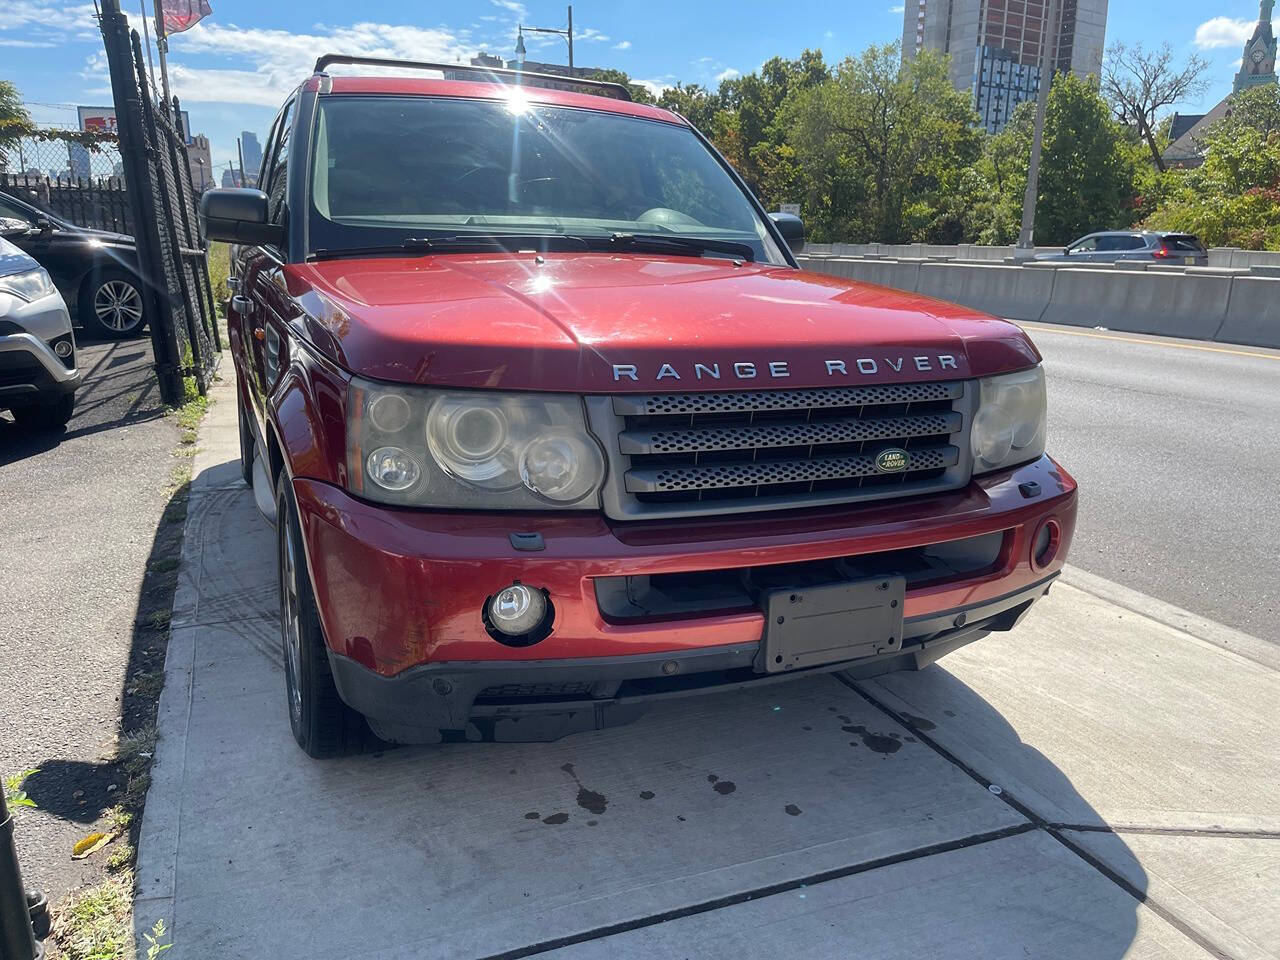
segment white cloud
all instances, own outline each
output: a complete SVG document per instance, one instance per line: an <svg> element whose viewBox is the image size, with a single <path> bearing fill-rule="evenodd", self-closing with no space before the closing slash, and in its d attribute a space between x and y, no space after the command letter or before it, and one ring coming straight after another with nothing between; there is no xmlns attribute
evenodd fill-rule
<svg viewBox="0 0 1280 960"><path fill-rule="evenodd" d="M55 45L69 41L89 41L101 39L93 3L67 3L62 0L5 0L0 5L0 42L7 46L44 46ZM6 37L6 32L20 35Z"/></svg>
<svg viewBox="0 0 1280 960"><path fill-rule="evenodd" d="M655 79L637 79L633 78L633 82L638 84L644 87L656 98L660 97L665 90L671 88L675 82L674 77L668 75L663 77Z"/></svg>
<svg viewBox="0 0 1280 960"><path fill-rule="evenodd" d="M610 40L610 36L603 33L593 28L585 28L574 31L574 38L575 42L606 42Z"/></svg>
<svg viewBox="0 0 1280 960"><path fill-rule="evenodd" d="M206 21L171 39L170 76L175 93L185 102L226 102L278 107L287 94L312 71L315 59L322 53L336 51L358 55L444 62L464 62L476 49L463 32L377 23L359 23L346 26L316 25L311 33L241 27ZM212 55L235 61L234 69L193 65L191 57Z"/></svg>
<svg viewBox="0 0 1280 960"><path fill-rule="evenodd" d="M735 78L741 75L737 69L731 68L726 68L715 76L715 80L717 84L727 80Z"/></svg>
<svg viewBox="0 0 1280 960"><path fill-rule="evenodd" d="M1199 49L1208 49L1230 47L1242 47L1252 34L1255 22L1243 19L1236 19L1224 16L1217 16L1199 25L1196 31L1194 42Z"/></svg>
<svg viewBox="0 0 1280 960"><path fill-rule="evenodd" d="M628 40L623 40L613 45L612 49L622 51L629 50L633 44Z"/></svg>
<svg viewBox="0 0 1280 960"><path fill-rule="evenodd" d="M904 13L905 8L902 4L889 8L887 12L894 15L900 15Z"/></svg>
<svg viewBox="0 0 1280 960"><path fill-rule="evenodd" d="M504 9L516 15L522 20L527 17L527 11L523 3L517 2L514 0L490 0L493 5Z"/></svg>
<svg viewBox="0 0 1280 960"><path fill-rule="evenodd" d="M834 39L835 35L833 31L829 29L824 31L824 40L830 41Z"/></svg>

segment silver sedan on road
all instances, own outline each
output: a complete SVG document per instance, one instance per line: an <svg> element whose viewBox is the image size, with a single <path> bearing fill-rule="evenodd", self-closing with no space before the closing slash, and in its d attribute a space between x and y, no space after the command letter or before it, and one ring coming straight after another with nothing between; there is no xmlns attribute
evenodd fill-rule
<svg viewBox="0 0 1280 960"><path fill-rule="evenodd" d="M1061 253L1040 254L1034 259L1050 261L1066 261L1076 263L1110 263L1122 260L1142 260L1174 265L1209 266L1208 251L1196 236L1180 233L1144 231L1104 231L1090 234L1065 247Z"/></svg>

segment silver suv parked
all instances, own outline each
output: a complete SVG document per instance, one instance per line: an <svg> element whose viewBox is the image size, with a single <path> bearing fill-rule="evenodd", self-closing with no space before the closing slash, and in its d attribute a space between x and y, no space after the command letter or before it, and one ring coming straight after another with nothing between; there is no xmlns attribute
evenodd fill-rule
<svg viewBox="0 0 1280 960"><path fill-rule="evenodd" d="M1187 234L1146 231L1105 231L1090 234L1072 243L1061 252L1037 255L1036 260L1061 261L1088 263L1108 263L1123 260L1144 260L1175 265L1209 266L1208 252L1197 237Z"/></svg>
<svg viewBox="0 0 1280 960"><path fill-rule="evenodd" d="M76 346L67 306L46 271L31 257L0 236L0 411L8 409L19 424L39 429L60 429L70 420L74 407L74 392L83 377L76 363Z"/></svg>

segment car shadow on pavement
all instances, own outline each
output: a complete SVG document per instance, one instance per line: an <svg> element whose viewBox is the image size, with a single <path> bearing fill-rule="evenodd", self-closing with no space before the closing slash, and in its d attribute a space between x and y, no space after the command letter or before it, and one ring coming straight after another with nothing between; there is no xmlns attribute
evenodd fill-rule
<svg viewBox="0 0 1280 960"><path fill-rule="evenodd" d="M227 957L251 948L278 958L357 953L370 919L376 920L384 956L419 956L426 941L441 956L527 955L577 947L588 957L616 946L620 956L828 956L833 943L863 956L1125 958L1141 933L1182 955L1196 948L1144 909L1145 875L1126 845L1101 870L1077 848L1052 811L1089 808L1066 774L1022 739L981 694L936 665L908 678L919 716L892 708L872 682L845 683L828 674L712 697L664 700L632 726L582 733L548 744L458 743L380 751L333 761L310 761L291 741L274 612L273 537L226 462L201 471L187 532L201 542L184 550L198 603L183 614L191 664L170 663L168 673L192 678L182 729L161 729L161 764L201 772L199 781L167 776L147 800L167 812L159 835L141 837L148 874L171 877L177 937ZM938 742L945 725L963 726L1018 768L1016 782L1037 784L1037 797L992 790L981 759L962 759ZM334 864L342 864L343 901L319 906L309 891L332 881ZM450 903L445 914L414 908L421 903Z"/></svg>
<svg viewBox="0 0 1280 960"><path fill-rule="evenodd" d="M157 419L164 416L168 408L161 402L153 368L150 340L87 340L78 344L80 365L84 372L84 380L77 389L75 411L69 424L63 429L38 431L21 427L7 415L0 414L0 467L44 452L68 441Z"/></svg>
<svg viewBox="0 0 1280 960"><path fill-rule="evenodd" d="M154 749L156 708L163 681L163 670L190 486L188 482L172 492L154 532L139 595L132 601L135 605L126 669L116 698L120 717L113 736L104 728L100 755L90 760L53 755L33 764L37 771L26 778L22 787L36 807L25 812L17 830L20 850L38 843L42 847L23 856L24 878L30 886L42 885L55 901L70 889L92 881L116 846L98 853L92 862L70 864L71 846L90 830L119 833L114 845L136 844L141 810L149 783L148 770Z"/></svg>

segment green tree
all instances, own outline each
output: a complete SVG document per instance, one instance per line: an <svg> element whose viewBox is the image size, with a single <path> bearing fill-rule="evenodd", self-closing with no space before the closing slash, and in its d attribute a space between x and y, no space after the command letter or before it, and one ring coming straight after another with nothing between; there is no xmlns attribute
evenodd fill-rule
<svg viewBox="0 0 1280 960"><path fill-rule="evenodd" d="M1050 93L1045 128L1036 217L1036 238L1041 243L1064 244L1090 231L1128 226L1133 220L1134 170L1125 146L1125 133L1111 117L1107 105L1089 79L1062 73L1054 78Z"/></svg>
<svg viewBox="0 0 1280 960"><path fill-rule="evenodd" d="M29 133L32 128L31 118L24 105L15 85L9 81L0 79L0 147L10 146L21 136Z"/></svg>
<svg viewBox="0 0 1280 960"><path fill-rule="evenodd" d="M654 97L648 88L641 84L634 82L626 72L610 68L608 69L598 69L591 72L589 79L617 83L627 87L631 95L632 100L639 103L652 104L656 102Z"/></svg>
<svg viewBox="0 0 1280 960"><path fill-rule="evenodd" d="M657 101L658 106L682 115L701 131L708 134L712 132L717 113L721 108L721 101L718 95L697 84L683 85L679 83L663 90Z"/></svg>
<svg viewBox="0 0 1280 960"><path fill-rule="evenodd" d="M943 215L946 198L957 190L964 173L979 156L982 138L968 95L956 91L949 80L947 58L926 52L904 64L897 44L871 47L858 58L849 57L838 66L835 76L798 93L793 103L783 112L798 162L805 170L814 195L805 199L821 213L814 233L849 239L870 239L889 243L928 237L955 219Z"/></svg>

